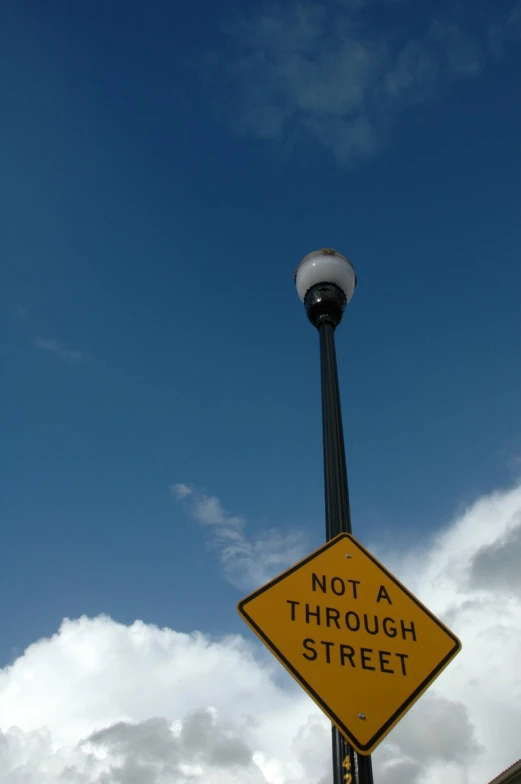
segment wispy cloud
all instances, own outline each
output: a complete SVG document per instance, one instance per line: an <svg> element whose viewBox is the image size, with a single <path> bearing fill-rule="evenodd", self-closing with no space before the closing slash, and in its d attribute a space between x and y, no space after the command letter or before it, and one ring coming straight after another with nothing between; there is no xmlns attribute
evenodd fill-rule
<svg viewBox="0 0 521 784"><path fill-rule="evenodd" d="M306 553L306 539L302 531L282 531L275 528L264 530L256 535L248 536L245 532L246 521L241 517L231 515L223 506L218 498L198 491L189 485L182 483L172 484L170 491L177 500L185 503L192 517L200 524L210 529L210 544L218 553L226 578L233 584L242 589L257 587L301 558Z"/></svg>
<svg viewBox="0 0 521 784"><path fill-rule="evenodd" d="M491 24L489 28L489 41L492 52L498 57L503 55L508 45L521 41L521 0L514 2L504 18Z"/></svg>
<svg viewBox="0 0 521 784"><path fill-rule="evenodd" d="M372 155L385 143L400 112L414 104L438 97L453 81L472 79L479 75L490 52L490 37L484 24L481 36L467 31L464 25L453 19L425 19L424 28L413 35L393 21L390 25L384 21L403 17L388 13L375 24L376 15L390 2L339 0L333 3L321 3L311 0L259 3L251 11L241 13L224 24L226 44L222 51L213 53L206 62L211 79L217 77L227 90L216 90L219 109L236 130L259 139L274 140L291 147L313 140L328 150L342 165L350 166ZM496 45L513 36L521 13L520 0L494 26Z"/></svg>
<svg viewBox="0 0 521 784"><path fill-rule="evenodd" d="M177 500L183 499L192 493L192 489L187 485L182 483L178 483L171 486L171 491Z"/></svg>
<svg viewBox="0 0 521 784"><path fill-rule="evenodd" d="M53 339L47 339L39 338L34 341L34 346L39 349L50 353L70 364L78 364L84 359L84 355L82 351L69 349L63 344Z"/></svg>

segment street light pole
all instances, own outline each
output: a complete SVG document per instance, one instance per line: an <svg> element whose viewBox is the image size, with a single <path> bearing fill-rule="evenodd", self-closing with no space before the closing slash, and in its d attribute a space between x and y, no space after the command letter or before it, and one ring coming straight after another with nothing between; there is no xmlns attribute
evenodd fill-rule
<svg viewBox="0 0 521 784"><path fill-rule="evenodd" d="M324 249L310 254L303 259L296 271L295 278L298 293L305 306L308 317L319 333L320 347L323 440L325 498L326 535L327 541L343 532L352 533L340 399L334 335L335 330L342 318L345 307L352 296L356 283L356 275L353 267L347 259L331 249ZM371 756L359 755L346 741L337 728L332 726L333 784L373 784Z"/></svg>

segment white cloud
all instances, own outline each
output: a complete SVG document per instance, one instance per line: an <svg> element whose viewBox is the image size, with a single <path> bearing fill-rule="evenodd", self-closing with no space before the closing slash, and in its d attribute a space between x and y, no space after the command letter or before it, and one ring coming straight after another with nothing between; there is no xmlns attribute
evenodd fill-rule
<svg viewBox="0 0 521 784"><path fill-rule="evenodd" d="M210 532L209 543L218 553L226 577L234 586L246 589L256 588L297 561L306 554L306 538L303 532L293 530L283 531L272 528L255 535L246 535L245 530L245 520L228 512L217 497L207 495L183 484L173 484L170 489L177 500L188 500L188 509L193 518L200 524L209 528Z"/></svg>
<svg viewBox="0 0 521 784"><path fill-rule="evenodd" d="M34 341L34 346L37 348L51 353L63 360L71 364L76 364L82 361L84 358L83 352L76 350L70 350L64 345L53 339L47 339L39 338Z"/></svg>
<svg viewBox="0 0 521 784"><path fill-rule="evenodd" d="M328 724L308 698L286 678L277 662L239 635L214 640L199 633L184 634L138 622L126 627L104 616L92 619L65 620L56 636L37 642L0 674L0 766L2 784L204 784L323 784L330 780L330 734ZM421 551L378 555L430 608L444 619L464 642L462 652L374 753L375 781L392 784L483 784L519 757L519 728L521 724L521 586L512 569L513 548L518 547L521 524L521 485L477 501Z"/></svg>
<svg viewBox="0 0 521 784"><path fill-rule="evenodd" d="M192 509L193 514L197 521L204 525L211 525L222 526L228 529L233 529L241 526L243 522L242 518L229 515L223 507L218 498L204 495L205 494L197 494L194 498Z"/></svg>
<svg viewBox="0 0 521 784"><path fill-rule="evenodd" d="M187 635L137 622L128 628L105 617L64 622L55 637L36 643L0 675L0 726L4 734L0 746L0 769L14 776L17 768L28 770L27 782L42 784L58 782L155 784L199 780L207 782L265 782L260 768L291 771L296 762L284 758L284 744L290 744L301 713L305 718L314 711L301 693L282 690L275 682L271 670L254 658L251 647L239 636L214 641L198 633ZM253 752L260 752L259 765L253 761ZM101 777L113 767L109 779ZM269 740L274 730L280 737Z"/></svg>
<svg viewBox="0 0 521 784"><path fill-rule="evenodd" d="M172 484L170 489L172 493L176 499L180 500L189 496L192 492L192 488L183 483Z"/></svg>
<svg viewBox="0 0 521 784"><path fill-rule="evenodd" d="M322 3L315 0L270 1L255 4L226 22L223 27L226 43L222 51L211 53L205 61L206 78L216 80L212 93L218 112L238 131L260 139L277 141L288 147L314 140L332 153L339 163L348 167L373 155L387 140L399 114L418 102L439 98L454 81L472 79L479 75L492 49L499 49L520 35L521 4L519 0L503 13L488 29L484 23L481 30L470 12L467 26L463 17L451 17L450 7L436 7L437 17L429 18L427 9L423 26L407 29L396 14L379 14L379 9L390 3L376 0L341 0L335 3Z"/></svg>

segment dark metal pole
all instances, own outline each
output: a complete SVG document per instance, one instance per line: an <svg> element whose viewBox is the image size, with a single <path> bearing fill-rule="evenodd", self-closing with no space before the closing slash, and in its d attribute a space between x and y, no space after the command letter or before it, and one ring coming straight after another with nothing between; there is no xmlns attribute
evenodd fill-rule
<svg viewBox="0 0 521 784"><path fill-rule="evenodd" d="M331 284L319 284L311 289L306 296L305 303L309 318L319 331L320 346L322 407L325 495L326 527L326 536L328 540L343 532L352 533L347 476L336 355L334 337L334 331L341 319L345 305L345 297L341 290ZM332 727L333 784L373 784L372 765L370 756L359 755L346 741L336 727Z"/></svg>
<svg viewBox="0 0 521 784"><path fill-rule="evenodd" d="M319 326L321 373L323 438L326 520L326 534L328 540L342 532L352 533L350 513L343 432L334 336L334 324L324 320Z"/></svg>

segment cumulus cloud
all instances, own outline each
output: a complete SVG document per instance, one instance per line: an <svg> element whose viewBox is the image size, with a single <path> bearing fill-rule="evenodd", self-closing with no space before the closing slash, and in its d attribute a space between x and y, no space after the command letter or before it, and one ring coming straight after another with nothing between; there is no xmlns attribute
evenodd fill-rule
<svg viewBox="0 0 521 784"><path fill-rule="evenodd" d="M444 694L465 706L474 726L476 741L487 750L480 781L486 781L519 756L519 728L521 724L521 676L517 662L521 660L521 583L510 560L509 547L518 547L521 518L521 484L508 491L493 493L477 501L433 539L429 546L420 551L410 551L405 554L379 554L391 570L453 629L463 642L463 650L443 675ZM398 737L403 730L400 726L395 733Z"/></svg>
<svg viewBox="0 0 521 784"><path fill-rule="evenodd" d="M71 350L61 343L53 339L47 339L39 338L34 341L34 346L39 349L50 353L70 364L76 364L82 361L84 358L83 352L76 350Z"/></svg>
<svg viewBox="0 0 521 784"><path fill-rule="evenodd" d="M137 622L127 628L105 616L92 619L65 620L56 636L36 643L0 675L0 769L13 777L11 781L44 784L66 781L81 784L159 784L199 781L261 784L267 780L262 770L273 771L274 777L298 774L297 762L284 754L284 744L290 744L300 719L314 713L306 698L296 690L286 690L277 685L272 669L258 660L249 644L237 635L214 640L196 632L189 635Z"/></svg>
<svg viewBox="0 0 521 784"><path fill-rule="evenodd" d="M519 516L511 529L505 533L500 540L483 546L472 558L470 574L471 583L477 588L482 587L490 589L495 589L503 593L511 594L512 589L521 590L521 516Z"/></svg>
<svg viewBox="0 0 521 784"><path fill-rule="evenodd" d="M179 501L185 501L190 514L200 524L208 528L210 533L209 540L210 546L216 550L224 570L225 577L235 586L244 589L256 588L300 559L306 554L306 538L302 531L288 530L283 531L273 528L261 532L255 535L248 535L245 531L246 523L244 518L230 514L224 507L218 498L198 491L189 485L180 483L171 485L172 495Z"/></svg>
<svg viewBox="0 0 521 784"><path fill-rule="evenodd" d="M400 113L418 102L438 98L455 81L473 79L479 75L491 50L498 51L517 37L520 29L521 3L513 3L503 16L478 32L469 32L468 27L476 28L475 19L469 14L470 26L454 18L442 7L436 9L441 18L424 19L423 29L399 26L401 15L380 13L391 0L339 0L334 3L322 3L315 0L259 3L227 20L223 26L226 43L222 50L214 52L204 59L208 79L219 79L212 93L218 102L218 110L237 131L264 140L274 140L289 147L314 140L329 151L344 166L351 166L375 153L386 141Z"/></svg>
<svg viewBox="0 0 521 784"><path fill-rule="evenodd" d="M316 707L250 637L236 635L215 639L197 632L185 634L137 621L128 627L103 616L64 621L54 637L36 642L0 673L0 770L5 784L207 784L326 784L330 779L330 729ZM376 783L399 784L484 784L519 757L519 728L521 724L521 584L510 577L509 547L517 545L521 514L521 485L478 500L419 551L377 554L463 641L463 650L373 754ZM501 581L491 577L503 573Z"/></svg>

